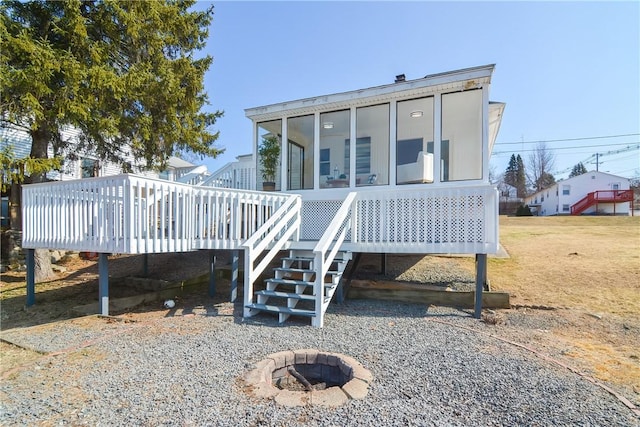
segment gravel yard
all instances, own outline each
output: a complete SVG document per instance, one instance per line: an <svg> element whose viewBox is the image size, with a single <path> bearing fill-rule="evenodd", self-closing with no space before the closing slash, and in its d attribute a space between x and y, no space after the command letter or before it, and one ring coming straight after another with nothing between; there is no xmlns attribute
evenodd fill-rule
<svg viewBox="0 0 640 427"><path fill-rule="evenodd" d="M44 421L46 425L209 425L216 426L299 425L360 426L383 425L574 425L627 426L640 425L633 412L607 392L582 377L511 344L455 325L491 332L492 326L479 322L463 311L381 301L351 301L330 307L322 330L294 320L280 326L272 316L260 315L243 322L240 305L222 302L204 306L182 300L175 310L148 311L142 315L126 316L131 322L95 317L80 318L28 328L3 331L3 338L44 352L61 351L58 355L47 355L5 376L0 387L0 424L5 425L33 425ZM241 375L271 352L309 348L352 355L375 376L367 397L338 408L307 407L283 408L268 400L257 400L245 392Z"/></svg>

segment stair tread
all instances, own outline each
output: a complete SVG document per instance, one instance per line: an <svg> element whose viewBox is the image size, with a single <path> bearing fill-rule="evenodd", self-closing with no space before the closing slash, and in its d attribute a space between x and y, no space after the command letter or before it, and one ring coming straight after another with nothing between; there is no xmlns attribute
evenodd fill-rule
<svg viewBox="0 0 640 427"><path fill-rule="evenodd" d="M312 317L315 316L315 311L278 306L264 304L260 304L254 303L246 306L247 308L278 313L283 313L295 315L310 316Z"/></svg>
<svg viewBox="0 0 640 427"><path fill-rule="evenodd" d="M265 280L267 281L265 282L269 282L281 284L296 285L313 286L315 282L309 281L298 280L290 279L282 279L270 278Z"/></svg>
<svg viewBox="0 0 640 427"><path fill-rule="evenodd" d="M315 270L311 269L290 268L286 267L277 267L273 269L276 271L292 272L299 273L315 273ZM338 274L342 274L342 273L336 270L330 270L326 273L335 275Z"/></svg>
<svg viewBox="0 0 640 427"><path fill-rule="evenodd" d="M295 285L314 286L315 282L311 281L307 281L290 279L282 279L270 278L265 280L267 282L290 285ZM325 287L330 287L335 286L334 284L330 283L325 283Z"/></svg>
<svg viewBox="0 0 640 427"><path fill-rule="evenodd" d="M256 295L260 295L267 296L285 298L290 298L302 300L315 300L315 296L308 294L301 294L285 292L277 291L262 290L256 292Z"/></svg>
<svg viewBox="0 0 640 427"><path fill-rule="evenodd" d="M290 261L314 261L315 259L314 257L298 256L291 257L287 256L279 259ZM337 262L341 262L348 261L351 259L339 258L337 257L332 261Z"/></svg>

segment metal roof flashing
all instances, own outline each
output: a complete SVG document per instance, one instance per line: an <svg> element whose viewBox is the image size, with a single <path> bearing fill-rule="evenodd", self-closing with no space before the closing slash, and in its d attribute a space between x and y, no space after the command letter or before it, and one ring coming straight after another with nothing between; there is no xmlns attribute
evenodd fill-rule
<svg viewBox="0 0 640 427"><path fill-rule="evenodd" d="M393 99L406 99L438 92L474 89L490 83L495 64L482 66L429 75L422 78L404 81L363 89L296 100L245 109L245 116L255 121L276 119L280 117L307 114L322 110L345 108L353 105L368 104L374 102L383 102Z"/></svg>

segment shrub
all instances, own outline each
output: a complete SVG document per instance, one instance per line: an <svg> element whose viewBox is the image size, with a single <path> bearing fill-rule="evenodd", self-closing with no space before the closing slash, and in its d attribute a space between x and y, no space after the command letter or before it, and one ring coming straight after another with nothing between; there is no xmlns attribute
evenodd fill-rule
<svg viewBox="0 0 640 427"><path fill-rule="evenodd" d="M528 205L524 205L522 204L517 208L515 216L516 215L517 216L533 216L533 215Z"/></svg>

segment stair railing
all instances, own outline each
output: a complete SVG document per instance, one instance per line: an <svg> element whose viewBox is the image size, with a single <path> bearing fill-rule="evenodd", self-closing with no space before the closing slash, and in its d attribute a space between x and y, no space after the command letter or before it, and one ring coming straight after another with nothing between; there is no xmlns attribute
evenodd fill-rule
<svg viewBox="0 0 640 427"><path fill-rule="evenodd" d="M591 192L584 197L573 205L571 207L571 215L577 215L579 214L591 206L596 202L596 198L594 196L595 192Z"/></svg>
<svg viewBox="0 0 640 427"><path fill-rule="evenodd" d="M352 229L352 220L357 192L350 192L343 202L324 233L314 248L314 259L315 281L314 285L315 303L315 315L312 321L313 327L322 327L323 323L325 303L324 286L325 277L344 241L347 235Z"/></svg>
<svg viewBox="0 0 640 427"><path fill-rule="evenodd" d="M252 315L251 309L247 308L253 301L254 283L278 253L290 239L299 240L302 201L300 195L292 195L254 234L241 246L244 250L244 318ZM258 261L258 256L270 247L269 251Z"/></svg>
<svg viewBox="0 0 640 427"><path fill-rule="evenodd" d="M256 169L254 163L243 161L244 162L234 161L213 172L213 173L197 185L212 187L229 188L251 190L255 190L256 174Z"/></svg>

